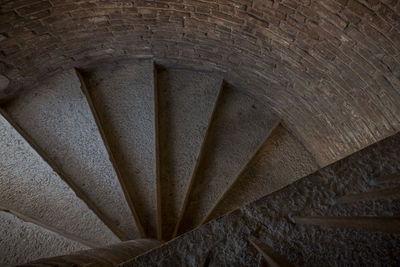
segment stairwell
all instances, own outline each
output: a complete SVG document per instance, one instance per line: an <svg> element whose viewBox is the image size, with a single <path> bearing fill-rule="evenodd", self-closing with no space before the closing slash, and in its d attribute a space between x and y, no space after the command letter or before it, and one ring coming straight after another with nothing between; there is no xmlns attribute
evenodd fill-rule
<svg viewBox="0 0 400 267"><path fill-rule="evenodd" d="M221 1L163 0L128 1L2 0L0 7L0 266L331 266L398 266L400 221L399 208L400 80L399 72L400 2L353 0L270 1L248 0Z"/></svg>

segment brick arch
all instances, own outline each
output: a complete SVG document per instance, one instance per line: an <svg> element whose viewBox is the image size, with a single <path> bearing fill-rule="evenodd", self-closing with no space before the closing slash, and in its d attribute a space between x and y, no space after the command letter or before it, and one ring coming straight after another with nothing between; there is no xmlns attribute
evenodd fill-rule
<svg viewBox="0 0 400 267"><path fill-rule="evenodd" d="M151 56L163 65L222 71L228 83L240 87L264 101L283 117L287 124L318 157L322 166L398 131L400 127L400 25L400 2L395 0L232 0L207 0L109 1L95 0L87 1L47 0L1 0L0 27L0 71L12 80L10 91L30 87L32 83L59 71L105 60L115 60Z"/></svg>

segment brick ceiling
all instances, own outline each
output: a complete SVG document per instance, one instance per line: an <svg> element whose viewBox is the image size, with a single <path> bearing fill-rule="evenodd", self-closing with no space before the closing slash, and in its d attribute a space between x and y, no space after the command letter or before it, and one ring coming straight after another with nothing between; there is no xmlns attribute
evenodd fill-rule
<svg viewBox="0 0 400 267"><path fill-rule="evenodd" d="M0 73L6 75L12 82L7 92L11 95L21 88L34 88L33 83L62 70L108 60L114 61L140 57L154 57L157 63L162 65L223 72L227 83L239 87L263 101L283 117L286 124L319 158L321 164L329 163L398 131L400 126L400 2L396 0L241 0L201 0L115 1L93 0L86 1L60 0L0 0Z"/></svg>

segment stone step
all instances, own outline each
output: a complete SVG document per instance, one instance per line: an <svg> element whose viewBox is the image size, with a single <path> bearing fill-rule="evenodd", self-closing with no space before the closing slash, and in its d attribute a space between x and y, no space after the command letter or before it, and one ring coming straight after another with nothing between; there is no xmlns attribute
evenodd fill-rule
<svg viewBox="0 0 400 267"><path fill-rule="evenodd" d="M140 234L135 224L112 165L109 161L107 151L104 145L89 106L81 89L81 84L74 70L70 70L56 76L44 82L38 87L25 92L5 107L6 111L12 119L26 134L28 139L35 143L48 159L48 163L54 166L62 177L75 185L77 190L81 191L88 205L121 240L140 238Z"/></svg>
<svg viewBox="0 0 400 267"><path fill-rule="evenodd" d="M104 66L90 68L81 72L86 88L86 94L109 152L110 158L114 165L130 206L133 211L137 225L141 228L144 236L153 238L157 237L157 193L156 189L157 171L156 148L155 95L154 66L152 60L140 60L140 61L111 64Z"/></svg>
<svg viewBox="0 0 400 267"><path fill-rule="evenodd" d="M319 167L313 156L307 150L300 141L279 122L268 137L265 142L251 160L249 164L237 178L223 195L202 223L205 223L211 220L222 216L234 210L250 203L264 196L276 191L317 170Z"/></svg>
<svg viewBox="0 0 400 267"><path fill-rule="evenodd" d="M11 213L0 210L0 266L13 266L21 264L44 257L52 257L62 255L90 248L83 244L72 240L34 224L30 222L27 222Z"/></svg>
<svg viewBox="0 0 400 267"><path fill-rule="evenodd" d="M234 180L264 142L275 123L278 118L265 106L256 100L242 93L237 89L228 87L224 87L218 102L203 149L201 158L195 173L191 182L183 208L174 234L181 234L198 226L205 218L217 201L227 189Z"/></svg>
<svg viewBox="0 0 400 267"><path fill-rule="evenodd" d="M373 182L376 184L400 184L400 172L396 172L391 174L377 177L373 179Z"/></svg>
<svg viewBox="0 0 400 267"><path fill-rule="evenodd" d="M0 177L0 187L3 191L0 195L0 202L3 208L15 211L27 217L39 219L41 223L70 234L96 246L103 246L118 242L120 240L109 229L88 207L59 176L12 126L3 116L0 116Z"/></svg>
<svg viewBox="0 0 400 267"><path fill-rule="evenodd" d="M383 199L390 198L396 199L400 198L400 186L395 187L383 189L367 192L363 192L356 194L347 195L340 197L336 199L336 203L347 203L363 201L370 201Z"/></svg>
<svg viewBox="0 0 400 267"><path fill-rule="evenodd" d="M202 73L191 71L167 70L159 70L157 74L158 100L158 123L160 174L160 193L161 211L162 239L167 240L171 239L195 167L200 151L219 93L222 83L222 79L215 75L208 73Z"/></svg>
<svg viewBox="0 0 400 267"><path fill-rule="evenodd" d="M396 233L400 233L400 216L299 216L294 218L295 222L299 224L308 224L320 226L334 227L347 228L351 228L359 230L380 231L385 232Z"/></svg>

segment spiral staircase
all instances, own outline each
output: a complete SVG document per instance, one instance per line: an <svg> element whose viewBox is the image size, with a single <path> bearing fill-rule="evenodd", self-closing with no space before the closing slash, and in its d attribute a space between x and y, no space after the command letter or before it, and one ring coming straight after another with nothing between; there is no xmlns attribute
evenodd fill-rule
<svg viewBox="0 0 400 267"><path fill-rule="evenodd" d="M292 266L400 266L400 261L400 160L400 0L209 0L0 0L0 266Z"/></svg>
<svg viewBox="0 0 400 267"><path fill-rule="evenodd" d="M269 181L273 186L266 186L255 191L250 188L241 190L239 199L229 191L255 156L261 152L282 156L278 159L288 167L291 179L297 179L318 168L312 157L295 137L282 126L282 122L273 112L253 98L227 85L219 75L212 73L156 68L152 60L141 60L133 62L116 63L68 71L43 82L40 87L25 93L2 106L1 129L1 187L3 191L1 196L2 224L8 226L3 231L2 264L22 263L36 258L65 254L78 250L107 246L123 241L147 238L167 241L231 211L293 181L280 179L287 173L275 173L276 181ZM259 171L276 172L272 163ZM229 205L222 202L226 199Z"/></svg>
<svg viewBox="0 0 400 267"><path fill-rule="evenodd" d="M37 259L72 254L54 261L43 259L41 265L116 265L142 254L243 206L284 187L321 168L312 155L277 115L256 99L225 83L220 74L158 67L151 59L103 64L64 72L42 82L38 88L25 92L1 106L1 182L1 264L16 265ZM364 221L372 218L350 217L355 221L344 221L335 217L295 217L295 223L355 227L365 224L375 230L399 232L399 217L385 218L377 217L375 221ZM398 187L359 196L347 196L339 201L346 202L396 197L400 194ZM253 236L251 242L272 266L278 266L279 257L273 249ZM122 255L122 246L132 250Z"/></svg>

